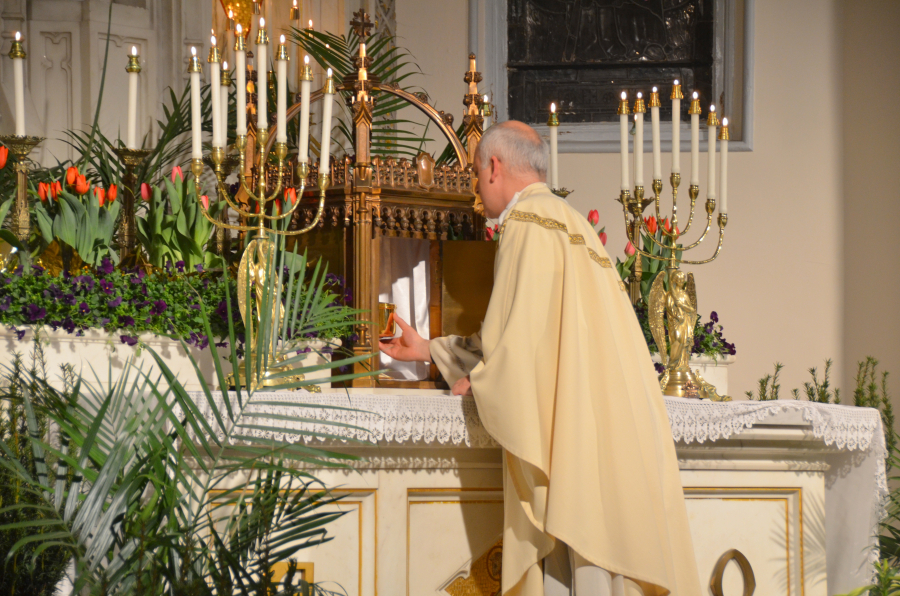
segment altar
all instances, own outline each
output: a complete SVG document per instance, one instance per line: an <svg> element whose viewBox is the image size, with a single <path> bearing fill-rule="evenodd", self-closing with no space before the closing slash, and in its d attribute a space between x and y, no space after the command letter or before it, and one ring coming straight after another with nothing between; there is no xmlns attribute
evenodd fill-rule
<svg viewBox="0 0 900 596"><path fill-rule="evenodd" d="M284 432L263 437L289 441L308 440L304 431L328 432L342 438L314 443L359 458L346 469L310 469L311 474L346 498L333 507L347 512L328 529L334 540L299 553L300 561L316 581L334 589L337 584L350 595L400 594L485 595L498 592L503 509L501 450L479 422L474 400L437 391L358 389L351 392L317 394L287 393L255 394L254 400L310 404L302 410L250 405L248 412L274 417L288 412L323 423L283 424ZM868 582L878 551L874 537L887 493L883 431L879 413L871 409L791 401L717 403L665 397L675 440L701 582L709 586L721 557L734 548L746 557L755 578L756 594L822 596L843 593ZM737 564L719 565L723 594L742 594L743 580ZM192 395L200 403L206 403L203 394Z"/></svg>

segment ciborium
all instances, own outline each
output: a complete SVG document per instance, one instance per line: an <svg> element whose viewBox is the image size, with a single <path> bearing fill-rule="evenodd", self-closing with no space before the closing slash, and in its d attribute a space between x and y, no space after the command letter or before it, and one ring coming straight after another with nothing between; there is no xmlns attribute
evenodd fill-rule
<svg viewBox="0 0 900 596"><path fill-rule="evenodd" d="M699 187L696 183L688 188L689 207L687 220L684 230L678 228L678 194L681 178L680 172L672 172L669 178L672 196L672 206L668 227L662 224L660 207L663 179L654 177L652 184L653 198L645 198L643 186L636 184L633 193L622 189L617 200L622 204L627 238L636 253L628 283L630 299L636 306L642 299L642 259L664 262L666 267L653 279L647 305L650 329L665 369L660 376L660 385L665 395L694 398L706 398L716 401L731 400L726 396L720 396L714 386L703 379L699 373L691 369L689 363L694 341L694 330L698 316L696 287L693 273L686 273L681 268L682 264L701 265L714 261L722 249L728 217L721 209L715 218L718 228L718 238L714 253L709 258L696 260L683 258L686 254L702 245L712 229L716 205L714 188L710 189L705 205L706 225L699 238L686 245L681 240L693 227ZM715 133L719 123L715 113L711 110L707 124L712 145L710 169L715 167L714 155ZM652 203L661 235L659 239L642 215ZM718 137L723 142L723 156L727 156L728 127L723 125ZM692 116L700 114L700 105L695 93L689 112ZM629 104L624 95L619 107L619 115L629 115ZM659 97L654 87L650 102L651 108L659 107ZM681 100L681 86L676 84L673 89L672 100ZM638 98L634 112L645 113L643 100ZM650 246L642 246L641 237L649 240ZM716 186L711 174L711 187Z"/></svg>

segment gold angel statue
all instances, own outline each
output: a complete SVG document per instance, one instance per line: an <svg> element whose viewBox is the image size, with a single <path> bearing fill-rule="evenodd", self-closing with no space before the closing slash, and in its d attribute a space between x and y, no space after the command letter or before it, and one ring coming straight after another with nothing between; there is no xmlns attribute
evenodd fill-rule
<svg viewBox="0 0 900 596"><path fill-rule="evenodd" d="M726 396L719 396L714 386L704 380L699 373L690 369L690 357L694 342L694 330L697 319L697 303L696 288L693 274L687 274L679 269L668 269L659 273L652 283L649 299L649 326L655 342L658 347L662 363L666 368L660 377L660 384L665 395L706 398L716 401L725 401L730 399ZM669 282L669 290L665 289L666 278ZM668 328L668 343L667 345L666 323Z"/></svg>

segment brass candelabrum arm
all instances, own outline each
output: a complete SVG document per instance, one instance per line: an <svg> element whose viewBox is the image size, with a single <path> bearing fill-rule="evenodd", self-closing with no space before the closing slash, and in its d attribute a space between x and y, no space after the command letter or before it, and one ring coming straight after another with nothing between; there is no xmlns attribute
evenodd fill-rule
<svg viewBox="0 0 900 596"><path fill-rule="evenodd" d="M326 189L329 183L329 176L326 174L320 174L318 179L319 197L319 202L316 214L312 222L307 226L299 230L288 230L284 231L274 230L269 230L273 233L282 236L295 236L307 233L317 226L324 210L324 205L326 193ZM297 205L301 202L298 200Z"/></svg>
<svg viewBox="0 0 900 596"><path fill-rule="evenodd" d="M638 226L632 226L630 221L629 221L627 209L623 210L623 212L626 228L626 234L627 238L636 252L636 253L651 259L668 262L674 262L679 260L673 256L668 258L648 253L638 247L638 243L635 234L637 234ZM669 250L671 247L659 244L650 236L658 245L663 246Z"/></svg>
<svg viewBox="0 0 900 596"><path fill-rule="evenodd" d="M681 260L681 263L693 265L699 265L709 263L715 260L718 256L723 245L724 235L724 231L727 224L727 214L719 214L718 219L719 233L719 237L715 253L709 259L693 261L694 260Z"/></svg>
<svg viewBox="0 0 900 596"><path fill-rule="evenodd" d="M696 202L697 197L699 194L699 186L695 185L690 185L689 188L690 208L689 217L687 224L685 228L679 235L686 235L690 229L694 219Z"/></svg>

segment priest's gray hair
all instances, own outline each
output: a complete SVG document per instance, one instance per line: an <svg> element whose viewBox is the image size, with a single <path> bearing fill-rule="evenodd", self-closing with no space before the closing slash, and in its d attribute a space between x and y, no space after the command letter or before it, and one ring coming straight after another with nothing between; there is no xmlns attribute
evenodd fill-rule
<svg viewBox="0 0 900 596"><path fill-rule="evenodd" d="M492 126L486 131L478 145L475 157L479 162L480 169L487 170L490 166L490 158L495 157L511 171L518 174L535 174L542 180L546 179L549 158L547 145L534 129L526 124L516 121L506 121Z"/></svg>

